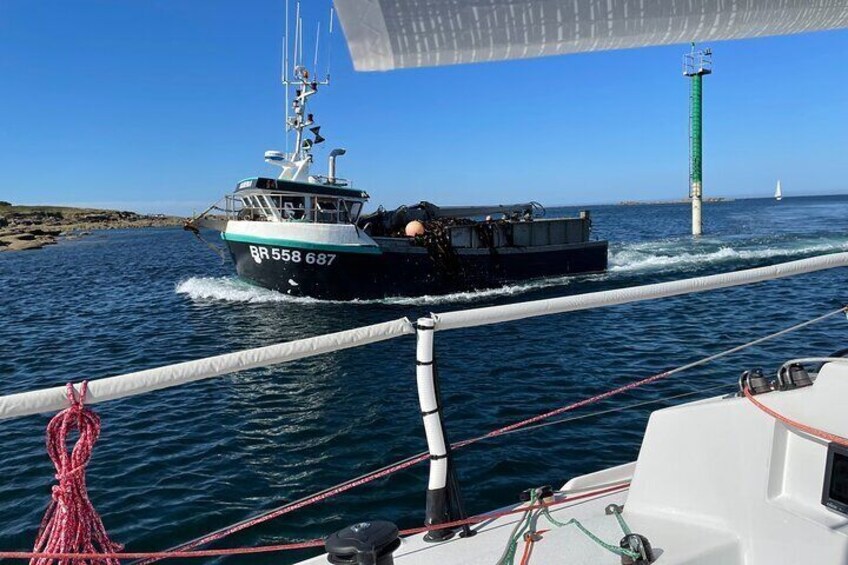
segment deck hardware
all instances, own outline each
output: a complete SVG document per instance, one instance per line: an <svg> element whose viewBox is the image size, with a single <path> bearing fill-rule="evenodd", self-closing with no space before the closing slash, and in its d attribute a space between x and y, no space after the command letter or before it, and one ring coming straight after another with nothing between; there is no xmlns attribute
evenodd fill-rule
<svg viewBox="0 0 848 565"><path fill-rule="evenodd" d="M553 498L554 493L551 485L545 485L540 487L527 489L521 492L519 498L521 502L530 502L532 499L532 494L535 489L535 491L538 499L544 501Z"/></svg>
<svg viewBox="0 0 848 565"><path fill-rule="evenodd" d="M757 368L742 372L738 381L739 387L739 394L743 395L745 389L750 390L752 394L759 394L772 391L772 385L764 375L762 369Z"/></svg>
<svg viewBox="0 0 848 565"><path fill-rule="evenodd" d="M787 390L812 385L813 381L803 365L799 363L793 363L789 365L782 367L778 373L777 381L780 390Z"/></svg>
<svg viewBox="0 0 848 565"><path fill-rule="evenodd" d="M639 534L633 533L624 536L620 542L619 546L623 549L627 549L640 555L637 559L624 555L621 556L621 565L649 565L655 561L654 553L651 545L647 538Z"/></svg>
<svg viewBox="0 0 848 565"><path fill-rule="evenodd" d="M534 543L539 541L542 539L542 535L539 533L534 531L532 532L525 532L523 538L526 543Z"/></svg>
<svg viewBox="0 0 848 565"><path fill-rule="evenodd" d="M612 515L621 514L624 509L624 505L610 504L605 509L605 515Z"/></svg>
<svg viewBox="0 0 848 565"><path fill-rule="evenodd" d="M325 540L325 548L327 552L327 560L334 565L394 565L393 553L400 545L399 531L396 525L387 521L371 521L358 523L347 527L332 534Z"/></svg>

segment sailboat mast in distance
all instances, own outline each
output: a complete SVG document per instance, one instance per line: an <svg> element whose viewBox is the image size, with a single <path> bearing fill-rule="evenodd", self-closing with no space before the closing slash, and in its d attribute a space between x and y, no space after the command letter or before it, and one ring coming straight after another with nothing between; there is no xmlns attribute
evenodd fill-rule
<svg viewBox="0 0 848 565"><path fill-rule="evenodd" d="M778 201L782 200L782 196L781 183L779 179L777 182L775 193L775 199Z"/></svg>

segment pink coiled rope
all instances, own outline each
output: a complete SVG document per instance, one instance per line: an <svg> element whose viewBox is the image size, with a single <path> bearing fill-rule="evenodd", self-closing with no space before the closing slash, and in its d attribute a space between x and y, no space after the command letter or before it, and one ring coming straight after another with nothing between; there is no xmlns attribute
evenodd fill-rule
<svg viewBox="0 0 848 565"><path fill-rule="evenodd" d="M87 381L83 381L78 396L72 384L67 384L67 394L70 406L53 417L47 427L46 442L47 451L55 467L58 484L52 487L52 499L44 515L34 547L34 552L45 554L113 554L122 550L123 546L110 540L100 517L94 508L88 496L85 480L85 470L91 456L94 445L100 434L100 417L83 404L87 391ZM119 565L119 560L112 558L82 559L78 558L53 560L53 558L37 557L30 560L31 565ZM72 450L68 451L68 434L74 430L80 435Z"/></svg>

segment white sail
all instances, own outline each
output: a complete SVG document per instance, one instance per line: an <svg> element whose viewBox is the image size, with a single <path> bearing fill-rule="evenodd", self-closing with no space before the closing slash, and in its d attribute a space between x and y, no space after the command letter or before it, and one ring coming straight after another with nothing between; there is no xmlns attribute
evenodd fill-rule
<svg viewBox="0 0 848 565"><path fill-rule="evenodd" d="M775 199L779 201L782 199L782 193L780 180L778 180L775 192Z"/></svg>
<svg viewBox="0 0 848 565"><path fill-rule="evenodd" d="M523 58L601 50L789 34L848 27L848 4L843 0L750 0L729 2L670 0L509 0L462 1L452 0L334 0L355 66L358 71L370 71Z"/></svg>

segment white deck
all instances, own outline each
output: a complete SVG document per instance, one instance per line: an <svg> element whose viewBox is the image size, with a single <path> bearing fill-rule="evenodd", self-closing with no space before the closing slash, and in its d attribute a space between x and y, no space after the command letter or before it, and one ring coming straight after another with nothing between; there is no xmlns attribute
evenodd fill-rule
<svg viewBox="0 0 848 565"><path fill-rule="evenodd" d="M446 542L438 543L425 542L421 535L405 538L395 554L395 562L401 565L427 564L482 563L491 565L497 562L503 552L514 525L521 519L520 513L475 526L476 535L468 538L455 538ZM563 562L563 548L569 548L568 563L601 565L610 564L620 565L620 557L605 550L593 542L573 526L558 529L540 516L538 523L538 531L550 530L542 535L543 539L535 543L531 563L546 563ZM552 509L551 514L560 521L576 518L594 533L607 542L617 545L623 534L614 516L604 516L604 509L609 503L623 504L626 498L626 490L592 499L576 501L573 505L565 504ZM304 562L310 564L326 564L328 559L324 555ZM523 542L518 547L516 563L520 560Z"/></svg>
<svg viewBox="0 0 848 565"><path fill-rule="evenodd" d="M787 428L740 397L719 397L655 412L650 419L637 463L574 479L562 488L569 493L591 492L623 481L632 472L631 488L556 506L551 515L563 523L573 517L606 542L617 546L624 534L613 516L606 516L604 510L609 503L625 504L623 515L633 532L646 536L655 549L656 564L711 565L848 564L848 518L821 505L827 443ZM812 386L791 391L766 393L756 398L788 417L844 437L848 436L848 364L827 364ZM404 565L494 564L499 560L520 513L478 525L476 537L429 544L420 535L407 538L395 553L395 562ZM620 557L599 546L572 525L558 529L539 516L538 530L549 529L534 546L530 564L564 563L578 565L620 564ZM325 555L304 563L327 563ZM520 561L524 543L519 543L515 564Z"/></svg>

